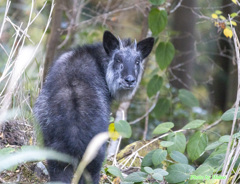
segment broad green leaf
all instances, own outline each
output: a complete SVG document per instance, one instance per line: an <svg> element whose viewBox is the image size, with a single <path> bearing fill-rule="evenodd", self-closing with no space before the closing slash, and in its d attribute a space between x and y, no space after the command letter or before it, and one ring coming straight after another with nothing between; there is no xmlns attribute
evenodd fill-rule
<svg viewBox="0 0 240 184"><path fill-rule="evenodd" d="M154 173L153 169L149 167L144 167L144 169L147 173L151 174Z"/></svg>
<svg viewBox="0 0 240 184"><path fill-rule="evenodd" d="M152 162L154 165L155 166L160 165L158 164L162 164L160 163L165 160L167 155L167 151L166 150L159 149L155 150L155 151L152 156Z"/></svg>
<svg viewBox="0 0 240 184"><path fill-rule="evenodd" d="M173 59L175 54L175 49L172 43L170 42L160 42L158 46L157 45L156 54L156 60L161 70L163 70L169 66Z"/></svg>
<svg viewBox="0 0 240 184"><path fill-rule="evenodd" d="M191 166L186 164L172 164L174 165L170 165L167 169L167 172L170 174L165 177L165 178L167 182L172 183L178 183L184 181L189 178L191 174L194 170L195 169Z"/></svg>
<svg viewBox="0 0 240 184"><path fill-rule="evenodd" d="M156 8L152 8L150 12L149 11L148 21L149 27L152 32L152 34L156 36L157 35L162 31L163 31L167 24L167 12L164 10L160 10Z"/></svg>
<svg viewBox="0 0 240 184"><path fill-rule="evenodd" d="M168 174L168 172L163 169L159 168L155 169L154 168L154 173L157 173L162 175L163 176L169 175Z"/></svg>
<svg viewBox="0 0 240 184"><path fill-rule="evenodd" d="M143 172L136 172L132 173L125 178L124 181L131 182L141 182L145 180L147 176L147 174Z"/></svg>
<svg viewBox="0 0 240 184"><path fill-rule="evenodd" d="M179 90L179 92L178 96L181 102L185 105L191 107L199 106L199 103L195 96L192 94L193 93L189 91L184 89L180 89L182 90Z"/></svg>
<svg viewBox="0 0 240 184"><path fill-rule="evenodd" d="M165 0L148 0L150 1L152 5L161 5L165 3L167 1Z"/></svg>
<svg viewBox="0 0 240 184"><path fill-rule="evenodd" d="M153 151L149 152L143 159L141 165L142 167L151 166L153 165L152 160L152 156L155 151L154 149Z"/></svg>
<svg viewBox="0 0 240 184"><path fill-rule="evenodd" d="M204 133L200 133L202 132L198 131L191 136L187 145L187 152L189 156L189 158L193 161L199 158L204 152L206 147L207 147L208 141L207 135Z"/></svg>
<svg viewBox="0 0 240 184"><path fill-rule="evenodd" d="M162 134L168 132L172 127L173 129L174 125L172 122L165 122L167 123L162 123L160 124L154 129L153 134L158 134L156 135Z"/></svg>
<svg viewBox="0 0 240 184"><path fill-rule="evenodd" d="M159 75L154 75L150 81L149 82L147 86L147 94L149 98L156 94L160 89L162 85L163 81L162 77L158 76Z"/></svg>
<svg viewBox="0 0 240 184"><path fill-rule="evenodd" d="M192 121L183 127L183 129L193 129L201 127L206 121L202 120L194 120Z"/></svg>
<svg viewBox="0 0 240 184"><path fill-rule="evenodd" d="M159 181L162 181L163 180L163 176L162 175L158 173L154 173L152 176L153 178Z"/></svg>
<svg viewBox="0 0 240 184"><path fill-rule="evenodd" d="M222 120L225 121L232 121L234 118L235 108L234 108L227 110L221 117ZM239 119L240 117L240 106L238 109L237 115L237 119Z"/></svg>
<svg viewBox="0 0 240 184"><path fill-rule="evenodd" d="M233 138L238 138L239 140L240 136L240 132L233 134Z"/></svg>
<svg viewBox="0 0 240 184"><path fill-rule="evenodd" d="M217 141L215 142L214 142L208 145L205 149L205 151L211 150L216 148L222 144L222 142Z"/></svg>
<svg viewBox="0 0 240 184"><path fill-rule="evenodd" d="M173 151L170 153L170 157L175 161L183 164L188 164L188 160L186 156L180 152L176 151Z"/></svg>
<svg viewBox="0 0 240 184"><path fill-rule="evenodd" d="M225 158L225 153L221 153L223 154L219 154L212 156L214 157L208 157L204 162L204 166L205 164L215 169L222 169L224 160Z"/></svg>
<svg viewBox="0 0 240 184"><path fill-rule="evenodd" d="M169 147L167 147L168 153L171 153L173 151L178 151L182 153L184 153L186 146L186 139L184 134L180 132L178 132L175 134L173 133L168 136L167 140L175 143L173 144L175 145L173 145Z"/></svg>
<svg viewBox="0 0 240 184"><path fill-rule="evenodd" d="M108 166L107 171L111 174L115 176L120 177L122 180L123 178L122 174L120 170L120 169L114 166Z"/></svg>
<svg viewBox="0 0 240 184"><path fill-rule="evenodd" d="M206 164L202 164L204 165L200 165L192 174L193 175L197 175L195 176L202 175L200 176L212 175L213 173L213 168Z"/></svg>
<svg viewBox="0 0 240 184"><path fill-rule="evenodd" d="M168 99L164 98L160 98L157 103L153 111L153 113L156 119L159 119L165 114L169 111L170 107L170 101Z"/></svg>
<svg viewBox="0 0 240 184"><path fill-rule="evenodd" d="M175 142L167 141L161 141L160 145L163 147L168 147L173 145L174 143Z"/></svg>
<svg viewBox="0 0 240 184"><path fill-rule="evenodd" d="M131 127L128 122L124 121L125 120L121 120L119 121L114 123L115 127L115 128L119 134L126 138L130 138L132 134L132 130Z"/></svg>
<svg viewBox="0 0 240 184"><path fill-rule="evenodd" d="M228 143L223 143L218 147L210 154L209 158L213 157L220 154L225 154L227 150Z"/></svg>
<svg viewBox="0 0 240 184"><path fill-rule="evenodd" d="M219 142L224 143L228 143L230 140L230 135L223 135L225 136L221 136L219 139Z"/></svg>
<svg viewBox="0 0 240 184"><path fill-rule="evenodd" d="M213 173L213 168L206 164L202 164L204 165L200 165L191 175L189 180L189 184L197 184L202 183L206 184L207 183L203 181L209 181L211 176ZM214 182L211 183L214 184Z"/></svg>

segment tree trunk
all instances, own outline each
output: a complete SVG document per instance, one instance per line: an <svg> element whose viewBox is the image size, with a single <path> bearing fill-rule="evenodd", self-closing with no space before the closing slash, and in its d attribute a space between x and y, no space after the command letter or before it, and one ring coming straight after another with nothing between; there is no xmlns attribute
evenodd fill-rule
<svg viewBox="0 0 240 184"><path fill-rule="evenodd" d="M50 33L47 44L46 58L45 59L43 76L43 80L44 82L49 69L51 66L54 60L54 57L56 53L57 47L60 41L61 22L62 21L63 9L61 8L62 4L62 0L55 0L55 5L52 17L52 20L50 29Z"/></svg>
<svg viewBox="0 0 240 184"><path fill-rule="evenodd" d="M191 80L189 76L191 76L192 71L192 67L195 55L194 50L194 35L195 23L196 23L194 14L192 13L190 9L186 8L185 7L193 8L196 4L196 0L183 0L182 5L186 6L184 7L179 7L175 12L173 16L173 24L172 26L173 30L177 32L178 34L172 41L176 50L180 52L178 55L176 55L171 65L170 69L172 73L173 80L171 82L172 86L178 88L178 89L183 88L190 88L191 86Z"/></svg>

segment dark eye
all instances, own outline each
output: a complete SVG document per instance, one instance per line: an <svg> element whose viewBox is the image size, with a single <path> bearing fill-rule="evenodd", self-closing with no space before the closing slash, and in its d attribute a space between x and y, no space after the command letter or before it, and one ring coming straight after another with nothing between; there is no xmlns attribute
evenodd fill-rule
<svg viewBox="0 0 240 184"><path fill-rule="evenodd" d="M123 61L121 59L118 55L114 58L115 62L120 63Z"/></svg>
<svg viewBox="0 0 240 184"><path fill-rule="evenodd" d="M140 63L140 59L137 59L135 63L137 65L141 64Z"/></svg>

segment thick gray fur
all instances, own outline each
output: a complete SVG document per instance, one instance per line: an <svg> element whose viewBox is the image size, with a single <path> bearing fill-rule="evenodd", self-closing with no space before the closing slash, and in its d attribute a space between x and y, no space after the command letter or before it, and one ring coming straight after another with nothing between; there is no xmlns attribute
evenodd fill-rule
<svg viewBox="0 0 240 184"><path fill-rule="evenodd" d="M45 146L54 150L68 154L80 160L90 140L98 133L107 131L110 112L111 99L126 100L130 98L136 89L140 81L143 70L142 60L147 57L153 48L154 38L148 38L138 43L131 43L130 39L124 40L118 39L106 30L103 37L103 43L82 46L64 53L55 61L48 74L40 94L36 102L34 109L34 114L40 125L43 135ZM48 168L51 181L60 181L64 183L70 183L74 172L73 166L56 161L48 160ZM86 170L90 174L94 184L99 183L100 171L104 158L106 144L100 150L96 158L87 166ZM82 177L79 183L86 183Z"/></svg>

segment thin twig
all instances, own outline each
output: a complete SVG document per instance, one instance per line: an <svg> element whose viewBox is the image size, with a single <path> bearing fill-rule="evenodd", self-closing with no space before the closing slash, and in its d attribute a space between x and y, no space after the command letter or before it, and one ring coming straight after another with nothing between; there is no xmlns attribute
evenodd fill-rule
<svg viewBox="0 0 240 184"><path fill-rule="evenodd" d="M122 170L131 159L136 154L141 150L154 142L169 135L170 133L174 133L183 132L187 130L182 129L177 131L167 133L160 136L152 140L135 151L129 156L126 158L125 162L122 166L121 168Z"/></svg>
<svg viewBox="0 0 240 184"><path fill-rule="evenodd" d="M183 0L179 0L178 4L171 10L170 9L170 14L174 13L181 5Z"/></svg>
<svg viewBox="0 0 240 184"><path fill-rule="evenodd" d="M155 97L155 100L153 104L146 113L142 116L133 121L129 122L129 124L135 124L140 121L146 117L152 112L156 105L159 98L160 91L159 93L158 91Z"/></svg>

